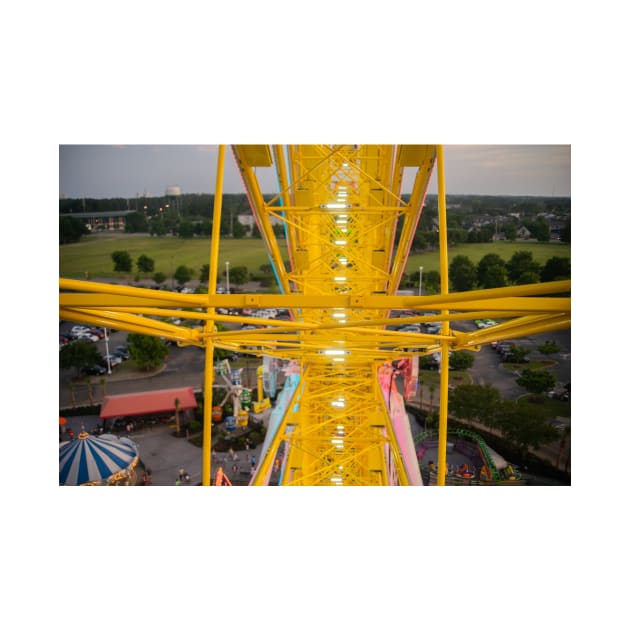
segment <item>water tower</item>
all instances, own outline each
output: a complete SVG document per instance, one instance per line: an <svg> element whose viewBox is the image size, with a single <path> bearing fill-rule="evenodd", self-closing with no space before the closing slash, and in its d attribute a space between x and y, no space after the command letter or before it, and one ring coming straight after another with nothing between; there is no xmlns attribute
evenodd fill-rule
<svg viewBox="0 0 630 630"><path fill-rule="evenodd" d="M181 214L181 195L182 195L180 186L176 185L169 185L166 189L165 196L168 202L173 209L177 211L178 214Z"/></svg>

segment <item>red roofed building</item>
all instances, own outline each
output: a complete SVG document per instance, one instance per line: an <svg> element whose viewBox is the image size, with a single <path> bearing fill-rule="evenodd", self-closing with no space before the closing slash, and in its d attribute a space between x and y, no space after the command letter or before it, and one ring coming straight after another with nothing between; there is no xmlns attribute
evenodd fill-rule
<svg viewBox="0 0 630 630"><path fill-rule="evenodd" d="M106 396L101 406L100 416L103 420L119 417L175 412L175 399L179 399L179 407L180 411L197 408L197 404L192 387L176 388L128 394Z"/></svg>

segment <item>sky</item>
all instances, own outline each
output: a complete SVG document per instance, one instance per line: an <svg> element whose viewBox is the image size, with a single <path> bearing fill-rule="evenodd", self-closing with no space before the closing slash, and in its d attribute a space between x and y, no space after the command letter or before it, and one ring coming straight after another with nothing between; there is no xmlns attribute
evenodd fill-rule
<svg viewBox="0 0 630 630"><path fill-rule="evenodd" d="M162 196L170 185L178 185L184 193L214 193L217 145L59 145L59 193L67 198L133 198L144 195ZM571 145L507 145L444 145L447 194L571 196ZM224 193L245 192L232 155L229 150L226 157ZM257 169L265 193L277 192L273 168ZM428 193L437 193L437 178L434 172ZM405 178L402 192L410 192L412 184L411 178Z"/></svg>

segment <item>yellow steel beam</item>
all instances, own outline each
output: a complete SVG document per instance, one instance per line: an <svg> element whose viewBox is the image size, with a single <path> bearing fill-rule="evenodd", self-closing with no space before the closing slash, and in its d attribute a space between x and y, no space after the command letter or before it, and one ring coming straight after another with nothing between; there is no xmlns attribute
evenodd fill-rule
<svg viewBox="0 0 630 630"><path fill-rule="evenodd" d="M354 308L385 310L436 310L446 305L446 310L459 308L460 303L473 305L476 310L487 300L503 300L496 303L506 310L523 310L520 300L528 296L545 295L556 295L570 292L571 284L569 280L471 291L463 293L450 293L446 295L417 296L347 295L322 294L318 295L226 294L211 296L203 294L183 294L111 284L61 278L59 299L62 306L94 306L133 305L160 306L176 308L206 308L211 305L217 308L284 308L291 309ZM547 298L564 301L557 304L570 305L570 298ZM486 309L493 308L492 303L487 301ZM62 291L74 291L78 293L66 293ZM507 298L516 300L511 303Z"/></svg>
<svg viewBox="0 0 630 630"><path fill-rule="evenodd" d="M204 330L205 334L204 379L204 389L203 393L204 399L204 420L202 438L202 485L208 487L211 483L212 421L212 405L214 370L214 345L210 335L214 332L214 323L213 318L215 310L211 303L211 297L216 294L216 282L218 270L218 261L221 219L224 164L226 146L220 145L218 153L215 192L214 200L212 238L210 251L208 293L209 298L207 312L207 318Z"/></svg>
<svg viewBox="0 0 630 630"><path fill-rule="evenodd" d="M437 475L438 485L445 486L446 470L446 451L448 412L449 350L448 343L445 338L441 344L440 404L438 439L438 470ZM438 202L441 291L442 296L447 295L449 291L446 207L446 193L444 167L443 146L438 144L437 151L438 185ZM449 332L448 310L443 308L442 313L444 320L442 326L442 334L448 338Z"/></svg>

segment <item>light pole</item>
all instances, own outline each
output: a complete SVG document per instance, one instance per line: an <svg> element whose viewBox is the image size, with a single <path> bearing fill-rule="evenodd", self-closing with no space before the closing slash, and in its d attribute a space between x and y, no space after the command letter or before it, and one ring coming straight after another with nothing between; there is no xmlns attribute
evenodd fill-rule
<svg viewBox="0 0 630 630"><path fill-rule="evenodd" d="M107 371L108 375L111 375L111 366L109 353L108 340L108 333L107 328L104 327L104 334L106 353L107 367Z"/></svg>
<svg viewBox="0 0 630 630"><path fill-rule="evenodd" d="M230 290L229 271L229 261L226 261L225 266L226 264L226 282L227 294L230 294Z"/></svg>
<svg viewBox="0 0 630 630"><path fill-rule="evenodd" d="M421 295L422 285L422 278L423 266L420 266L419 269L419 284L418 293L419 297Z"/></svg>

